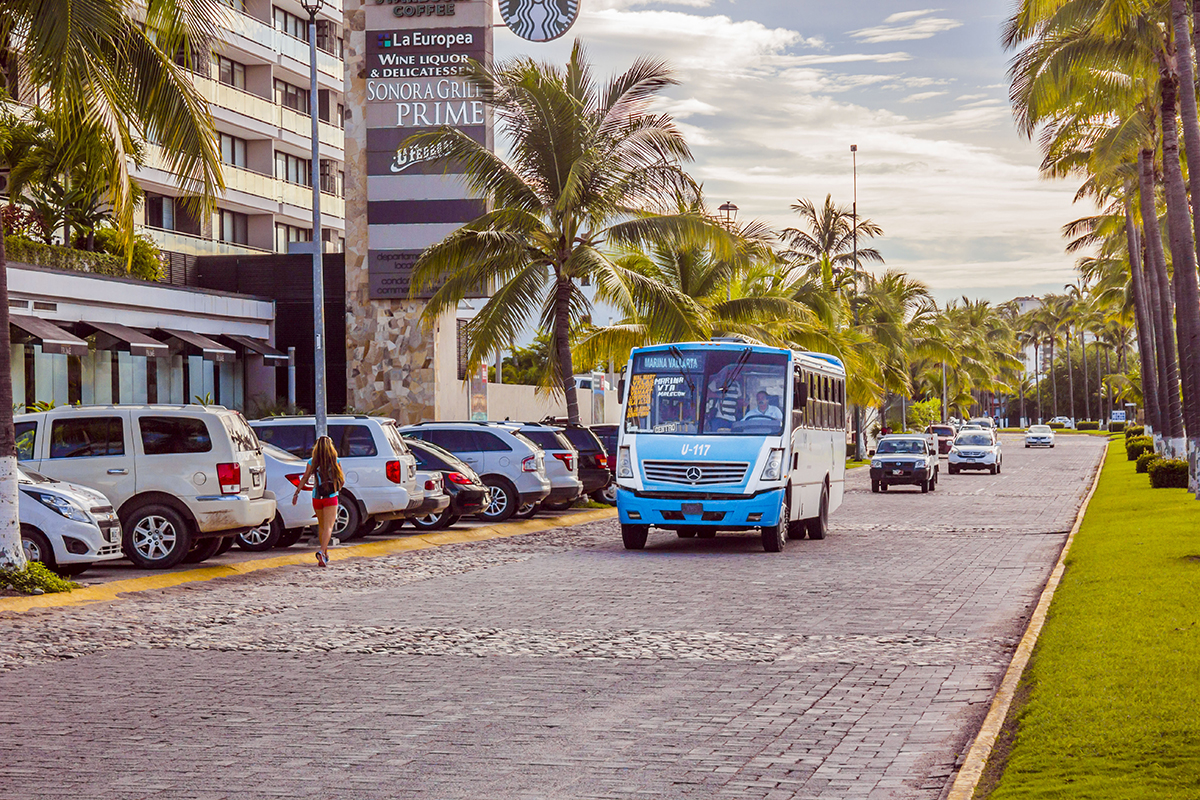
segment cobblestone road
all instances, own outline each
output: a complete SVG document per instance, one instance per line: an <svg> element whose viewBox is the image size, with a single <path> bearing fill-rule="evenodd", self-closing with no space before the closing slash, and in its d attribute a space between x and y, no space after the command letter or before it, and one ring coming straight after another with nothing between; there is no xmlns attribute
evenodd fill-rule
<svg viewBox="0 0 1200 800"><path fill-rule="evenodd" d="M327 570L292 567L136 596L96 607L52 609L0 619L0 797L7 798L556 798L939 798L982 718L1104 449L1102 439L1062 435L1055 450L1029 452L1010 438L1002 475L944 475L935 494L899 489L872 496L863 469L850 473L847 497L826 541L792 541L782 555L769 555L751 535L683 540L655 531L645 552L624 552L614 522L364 560L338 561Z"/></svg>

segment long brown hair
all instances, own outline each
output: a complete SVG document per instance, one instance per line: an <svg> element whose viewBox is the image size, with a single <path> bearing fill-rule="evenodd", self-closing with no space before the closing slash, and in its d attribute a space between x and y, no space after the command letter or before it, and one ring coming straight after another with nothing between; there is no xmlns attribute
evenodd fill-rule
<svg viewBox="0 0 1200 800"><path fill-rule="evenodd" d="M339 463L337 451L330 437L324 435L318 439L314 445L311 456L312 463L323 479L334 481L336 490L340 491L343 487L345 482L344 475Z"/></svg>

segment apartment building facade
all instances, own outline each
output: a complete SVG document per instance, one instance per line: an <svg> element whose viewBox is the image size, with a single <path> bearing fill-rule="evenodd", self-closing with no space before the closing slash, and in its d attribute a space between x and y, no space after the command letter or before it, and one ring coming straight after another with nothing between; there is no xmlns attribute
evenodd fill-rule
<svg viewBox="0 0 1200 800"><path fill-rule="evenodd" d="M198 220L182 201L178 179L164 168L155 147L149 146L145 165L135 173L144 193L141 219L143 230L168 258L170 281L189 284L186 267L196 256L285 253L312 239L310 64L308 16L297 0L223 0L221 23L208 60L194 65L194 84L208 103L219 136L226 190L212 214ZM341 0L326 0L316 22L320 174L323 248L331 253L343 251L345 235L344 73Z"/></svg>

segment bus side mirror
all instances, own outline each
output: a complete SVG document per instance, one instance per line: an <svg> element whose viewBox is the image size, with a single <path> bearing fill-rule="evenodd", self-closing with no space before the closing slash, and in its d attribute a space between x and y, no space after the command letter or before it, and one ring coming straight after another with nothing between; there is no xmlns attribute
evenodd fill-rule
<svg viewBox="0 0 1200 800"><path fill-rule="evenodd" d="M618 404L624 403L625 390L626 382L623 376L618 380L617 391L617 396Z"/></svg>
<svg viewBox="0 0 1200 800"><path fill-rule="evenodd" d="M806 407L808 399L808 387L806 382L802 382L794 385L793 398L793 409L800 410Z"/></svg>

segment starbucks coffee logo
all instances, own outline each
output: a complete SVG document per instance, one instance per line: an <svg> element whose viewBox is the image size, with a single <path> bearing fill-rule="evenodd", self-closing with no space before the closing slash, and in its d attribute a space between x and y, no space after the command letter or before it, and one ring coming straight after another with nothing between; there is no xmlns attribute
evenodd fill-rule
<svg viewBox="0 0 1200 800"><path fill-rule="evenodd" d="M560 37L571 28L577 17L581 0L500 0L500 12L507 26L519 37L533 42L546 42Z"/></svg>

